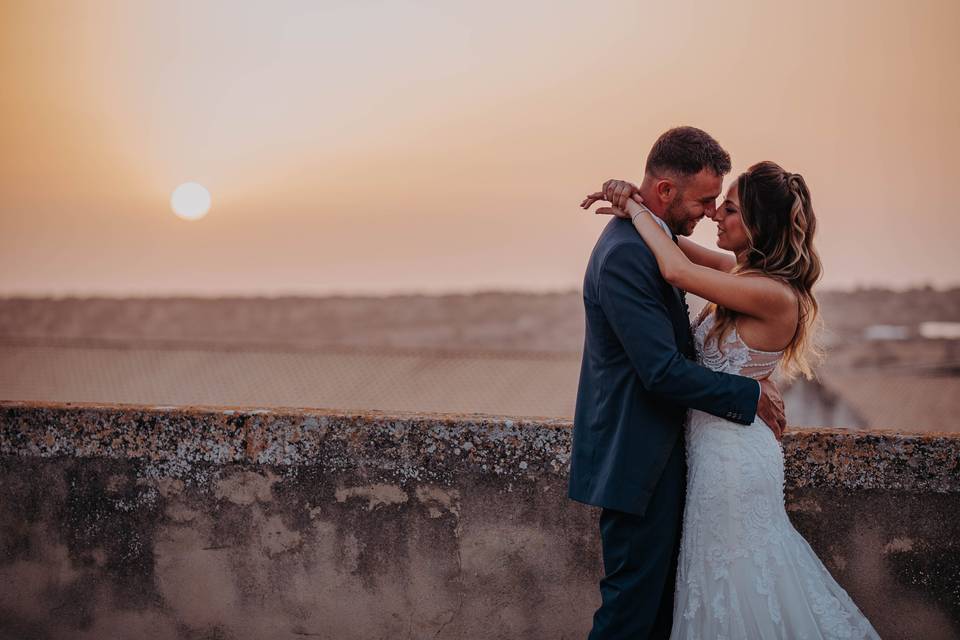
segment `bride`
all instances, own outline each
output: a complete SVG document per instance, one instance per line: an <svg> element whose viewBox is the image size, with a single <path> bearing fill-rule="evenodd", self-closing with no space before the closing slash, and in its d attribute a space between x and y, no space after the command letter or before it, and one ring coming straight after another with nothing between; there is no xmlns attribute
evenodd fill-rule
<svg viewBox="0 0 960 640"><path fill-rule="evenodd" d="M789 521L784 504L784 465L782 448L774 433L758 418L748 427L696 410L690 410L686 429L688 473L671 639L878 638L876 631ZM761 379L779 367L785 374L812 377L809 359L811 329L819 308L811 289L820 276L821 264L813 243L816 222L805 180L770 161L753 165L732 184L716 213L718 253L679 236L678 245L664 232L661 221L645 207L634 185L623 181L607 181L603 191L589 195L582 204L585 209L600 199L617 204L596 211L629 218L654 254L665 281L711 302L695 322L694 333L699 362L710 369Z"/></svg>

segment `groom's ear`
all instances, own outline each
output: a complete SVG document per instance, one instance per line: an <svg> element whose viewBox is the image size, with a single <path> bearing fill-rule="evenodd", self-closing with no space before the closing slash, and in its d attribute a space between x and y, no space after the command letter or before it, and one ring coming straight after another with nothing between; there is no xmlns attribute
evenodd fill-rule
<svg viewBox="0 0 960 640"><path fill-rule="evenodd" d="M669 204L676 196L677 188L673 181L665 177L664 179L658 180L655 186L655 191L662 204Z"/></svg>

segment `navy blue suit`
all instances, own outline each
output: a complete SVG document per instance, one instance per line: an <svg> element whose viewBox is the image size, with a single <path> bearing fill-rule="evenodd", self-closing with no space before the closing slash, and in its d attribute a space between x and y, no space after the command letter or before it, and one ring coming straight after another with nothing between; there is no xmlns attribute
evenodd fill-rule
<svg viewBox="0 0 960 640"><path fill-rule="evenodd" d="M662 279L654 256L629 220L614 217L603 231L592 252L584 278L585 340L575 413L568 496L577 501L601 507L600 526L605 575L600 584L602 603L595 615L590 640L633 639L668 636L672 618L673 586L682 517L686 471L683 420L688 406L747 425L755 418L759 390L755 379L714 372L696 364L689 320L681 292Z"/></svg>

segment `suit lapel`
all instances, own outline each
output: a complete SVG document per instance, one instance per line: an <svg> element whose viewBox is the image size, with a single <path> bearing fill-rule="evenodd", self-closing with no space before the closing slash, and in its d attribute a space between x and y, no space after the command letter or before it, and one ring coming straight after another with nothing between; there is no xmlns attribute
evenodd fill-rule
<svg viewBox="0 0 960 640"><path fill-rule="evenodd" d="M680 291L678 288L664 281L666 301L672 317L678 349L687 358L695 358L689 316Z"/></svg>

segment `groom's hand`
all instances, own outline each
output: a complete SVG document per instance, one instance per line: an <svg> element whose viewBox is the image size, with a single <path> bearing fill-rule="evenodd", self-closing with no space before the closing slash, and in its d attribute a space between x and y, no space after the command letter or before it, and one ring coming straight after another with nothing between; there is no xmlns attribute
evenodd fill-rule
<svg viewBox="0 0 960 640"><path fill-rule="evenodd" d="M775 383L767 379L760 380L761 392L761 396L758 405L757 414L768 426L773 432L777 440L781 440L786 427L786 421L783 401L779 390Z"/></svg>

